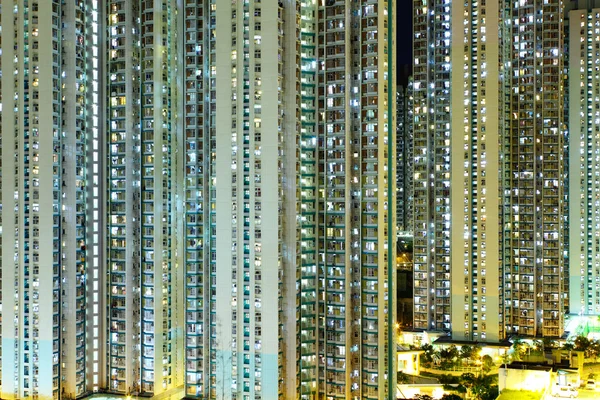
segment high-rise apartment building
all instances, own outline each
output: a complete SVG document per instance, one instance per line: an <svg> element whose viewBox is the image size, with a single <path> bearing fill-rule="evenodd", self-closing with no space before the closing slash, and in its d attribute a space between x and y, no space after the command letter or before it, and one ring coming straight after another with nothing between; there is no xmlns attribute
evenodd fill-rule
<svg viewBox="0 0 600 400"><path fill-rule="evenodd" d="M215 35L216 1L211 1L186 2L183 14L183 41L184 65L183 94L179 101L185 102L185 118L182 124L183 130L185 176L184 180L185 194L184 200L185 264L185 376L186 397L216 397L216 355L214 351L216 332L216 309L214 304L216 295L216 256L214 248L216 239L215 202L216 194L211 184L215 178L215 153L211 149L215 147L216 133L216 92L216 52Z"/></svg>
<svg viewBox="0 0 600 400"><path fill-rule="evenodd" d="M383 0L274 1L158 0L105 1L1 0L1 85L2 201L2 398L72 398L101 390L122 394L160 395L184 387L187 398L273 399L278 398L384 399L396 391L394 333L395 265L395 91L394 4Z"/></svg>
<svg viewBox="0 0 600 400"><path fill-rule="evenodd" d="M393 214L395 203L395 73L391 68L395 55L393 23L394 19L394 2L380 0L359 2L326 0L315 10L317 71L315 140L318 144L316 161L317 183L316 221L317 239L316 259L317 295L316 342L317 376L316 391L321 396L344 399L380 399L392 396L396 389L393 364L395 357L393 326L395 283L395 230Z"/></svg>
<svg viewBox="0 0 600 400"><path fill-rule="evenodd" d="M2 93L4 116L2 120L3 164L3 219L14 234L3 236L3 264L3 293L10 291L7 307L2 310L3 327L2 398L70 398L101 389L124 394L134 392L156 394L183 385L183 299L175 294L182 292L181 251L177 246L176 159L176 32L176 2L96 2L24 1L2 2L2 27L2 66L11 65L11 73L2 73Z"/></svg>
<svg viewBox="0 0 600 400"><path fill-rule="evenodd" d="M178 295L183 292L182 254L179 216L182 210L178 200L178 148L177 117L181 111L177 107L177 52L178 28L177 1L124 1L107 1L105 72L105 110L107 125L104 147L106 198L105 221L106 243L107 361L108 389L120 393L135 392L157 394L183 385L183 322L184 314L183 299Z"/></svg>
<svg viewBox="0 0 600 400"><path fill-rule="evenodd" d="M185 204L186 328L186 395L193 398L273 399L292 396L296 392L295 337L297 211L296 177L298 173L297 125L299 98L297 24L297 9L294 2L255 2L239 1L226 3L204 2L187 2L184 11L185 24L184 65Z"/></svg>
<svg viewBox="0 0 600 400"><path fill-rule="evenodd" d="M406 87L399 85L396 94L397 115L396 148L396 158L397 162L396 175L397 196L396 203L396 214L398 231L405 232L413 232L413 189L414 174L413 163L413 93L412 95L413 86L412 79L410 79Z"/></svg>
<svg viewBox="0 0 600 400"><path fill-rule="evenodd" d="M451 0L422 1L414 0L413 37L413 155L414 180L413 184L414 220L414 246L413 250L414 270L414 328L428 330L450 330L450 133L451 129L450 80L451 16Z"/></svg>
<svg viewBox="0 0 600 400"><path fill-rule="evenodd" d="M451 330L454 340L497 341L511 335L558 337L562 334L564 307L567 297L565 283L564 228L566 219L563 186L559 182L565 178L563 149L565 129L562 112L563 76L563 2L559 0L543 2L466 2L461 4L440 0L427 3L415 1L414 31L415 241L415 328ZM450 219L447 200L450 194L452 211Z"/></svg>
<svg viewBox="0 0 600 400"><path fill-rule="evenodd" d="M389 352L391 332L387 321L391 308L390 251L394 230L387 207L393 203L393 147L393 99L388 88L395 88L389 68L392 59L391 20L378 10L392 11L392 5L383 1L353 3L348 1L288 2L235 2L217 7L214 2L188 2L185 11L185 183L186 219L186 394L191 397L292 398L299 392L302 398L381 398L394 389L389 375L394 358Z"/></svg>
<svg viewBox="0 0 600 400"><path fill-rule="evenodd" d="M562 182L565 178L563 149L565 129L563 110L564 16L563 1L556 0L534 5L522 4L509 8L504 19L514 21L503 33L504 89L504 128L502 132L503 170L503 266L502 287L504 299L504 324L507 335L515 334L531 336L560 337L564 329L564 306L568 293L563 275L568 274L564 254L565 248L564 225L566 217Z"/></svg>
<svg viewBox="0 0 600 400"><path fill-rule="evenodd" d="M101 231L91 207L98 202L98 186L91 184L89 171L99 167L96 150L101 130L98 106L102 79L99 72L100 39L97 1L74 2L17 0L1 2L2 64L2 225L2 292L9 295L2 300L2 398L55 399L80 395L100 385L102 325L99 249L90 238L97 238Z"/></svg>
<svg viewBox="0 0 600 400"><path fill-rule="evenodd" d="M451 247L452 337L457 340L498 341L504 338L503 331L501 292L502 260L502 239L501 212L502 180L501 148L503 134L501 122L503 99L498 81L502 78L499 35L501 26L498 18L488 18L501 12L497 2L479 3L470 1L468 5L453 4L451 16L452 24L451 48L452 52L450 67L452 71L450 84L452 88L451 193L452 216L451 221Z"/></svg>
<svg viewBox="0 0 600 400"><path fill-rule="evenodd" d="M575 314L586 315L600 315L600 270L597 263L600 258L600 239L597 235L600 231L600 136L597 131L600 124L600 113L597 109L600 105L600 74L598 65L600 61L600 1L580 1L568 14L568 58L569 106L568 110L569 132L569 200L569 209L570 233L569 237L570 299L570 311Z"/></svg>

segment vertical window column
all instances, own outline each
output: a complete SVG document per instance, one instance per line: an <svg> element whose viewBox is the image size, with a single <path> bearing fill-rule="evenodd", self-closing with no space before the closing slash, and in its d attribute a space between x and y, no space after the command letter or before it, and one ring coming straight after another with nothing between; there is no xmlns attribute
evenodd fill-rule
<svg viewBox="0 0 600 400"><path fill-rule="evenodd" d="M94 393L99 390L99 362L100 358L99 354L100 332L100 300L101 296L100 287L100 251L99 240L101 232L99 216L101 211L100 192L99 188L101 163L100 165L99 128L99 101L99 21L98 0L91 0L91 25L92 31L90 49L91 47L91 61L92 65L91 72L91 98L92 102L91 113L92 151L91 168L92 200L92 223L91 270L87 277L91 277L92 303L92 385Z"/></svg>

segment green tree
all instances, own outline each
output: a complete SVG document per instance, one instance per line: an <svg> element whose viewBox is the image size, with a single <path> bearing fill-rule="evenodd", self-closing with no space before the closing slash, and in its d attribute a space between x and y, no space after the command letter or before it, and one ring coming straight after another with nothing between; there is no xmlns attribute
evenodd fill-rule
<svg viewBox="0 0 600 400"><path fill-rule="evenodd" d="M534 340L532 344L533 346L533 351L537 354L543 354L544 350L544 344L542 340L537 339L535 340Z"/></svg>
<svg viewBox="0 0 600 400"><path fill-rule="evenodd" d="M475 346L467 345L463 345L460 350L460 356L463 358L467 359L471 358L473 351L473 347Z"/></svg>
<svg viewBox="0 0 600 400"><path fill-rule="evenodd" d="M439 365L441 364L441 360L440 351L437 351L436 349L432 355L433 362L435 365Z"/></svg>
<svg viewBox="0 0 600 400"><path fill-rule="evenodd" d="M494 366L494 362L493 358L489 355L485 354L487 355L482 356L481 360L482 362L482 368L484 373L486 373L490 371L493 367Z"/></svg>
<svg viewBox="0 0 600 400"><path fill-rule="evenodd" d="M596 340L591 340L587 351L585 355L586 358L595 361L600 355L600 341Z"/></svg>
<svg viewBox="0 0 600 400"><path fill-rule="evenodd" d="M481 397L481 400L495 400L498 398L499 394L499 390L498 385L491 385Z"/></svg>
<svg viewBox="0 0 600 400"><path fill-rule="evenodd" d="M416 394L414 398L416 400L432 400L434 399L430 396L425 394L421 395L422 394Z"/></svg>
<svg viewBox="0 0 600 400"><path fill-rule="evenodd" d="M453 393L449 394L447 393L442 396L441 400L462 400L462 397L458 395Z"/></svg>
<svg viewBox="0 0 600 400"><path fill-rule="evenodd" d="M511 362L511 355L507 352L509 351L505 351L501 356L501 363L503 364L507 364Z"/></svg>
<svg viewBox="0 0 600 400"><path fill-rule="evenodd" d="M459 378L459 384L463 386L468 389L472 388L473 385L475 381L476 377L473 373L463 373Z"/></svg>
<svg viewBox="0 0 600 400"><path fill-rule="evenodd" d="M575 350L578 351L582 351L586 352L589 349L590 345L590 340L586 337L582 335L580 335L575 338L574 342Z"/></svg>
<svg viewBox="0 0 600 400"><path fill-rule="evenodd" d="M562 349L566 351L570 351L575 350L575 343L574 345L573 341L569 340L562 346Z"/></svg>
<svg viewBox="0 0 600 400"><path fill-rule="evenodd" d="M459 377L457 376L452 375L448 374L442 374L438 376L438 379L439 383L444 384L458 384L459 382Z"/></svg>
<svg viewBox="0 0 600 400"><path fill-rule="evenodd" d="M512 347L513 351L512 355L512 359L518 361L522 361L527 353L528 353L530 349L528 344L518 337L513 343Z"/></svg>
<svg viewBox="0 0 600 400"><path fill-rule="evenodd" d="M420 355L420 360L424 367L428 368L431 367L431 366L433 362L433 358L435 351L434 347L430 344L423 344L420 349L424 352Z"/></svg>
<svg viewBox="0 0 600 400"><path fill-rule="evenodd" d="M542 340L544 347L544 349L553 349L558 347L558 343L556 340L546 337L542 339Z"/></svg>
<svg viewBox="0 0 600 400"><path fill-rule="evenodd" d="M460 380L460 385L464 387L468 395L477 400L494 400L498 397L497 375L490 375L476 376L471 373L466 373L461 375Z"/></svg>
<svg viewBox="0 0 600 400"><path fill-rule="evenodd" d="M460 354L456 346L452 345L448 347L440 350L441 366L442 369L448 369L453 367L457 364Z"/></svg>
<svg viewBox="0 0 600 400"><path fill-rule="evenodd" d="M480 359L480 355L481 347L478 345L463 345L460 351L460 355L463 360L467 360L470 362L475 362L479 360Z"/></svg>
<svg viewBox="0 0 600 400"><path fill-rule="evenodd" d="M409 377L406 373L402 371L398 371L397 374L397 383L401 384L405 384L409 383L410 378Z"/></svg>

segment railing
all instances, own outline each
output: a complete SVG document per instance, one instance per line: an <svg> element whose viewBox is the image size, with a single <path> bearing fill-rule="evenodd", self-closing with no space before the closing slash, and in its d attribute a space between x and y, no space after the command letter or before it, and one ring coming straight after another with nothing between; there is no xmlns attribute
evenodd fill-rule
<svg viewBox="0 0 600 400"><path fill-rule="evenodd" d="M439 374L440 373L450 373L454 372L459 373L472 373L477 374L482 371L482 367L472 366L456 366L449 368L444 369L439 366L434 366L427 368L421 366L420 368L422 371ZM486 374L492 373L491 371Z"/></svg>

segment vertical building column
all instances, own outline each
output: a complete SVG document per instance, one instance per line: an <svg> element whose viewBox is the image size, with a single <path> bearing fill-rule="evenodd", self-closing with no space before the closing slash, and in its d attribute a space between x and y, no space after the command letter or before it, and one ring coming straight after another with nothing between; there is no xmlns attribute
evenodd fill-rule
<svg viewBox="0 0 600 400"><path fill-rule="evenodd" d="M106 47L103 45L105 36L102 22L106 11L100 7L99 0L91 0L86 10L86 18L88 22L86 26L86 52L89 57L85 61L88 69L86 95L86 100L90 106L86 115L87 135L87 152L88 166L86 183L84 189L87 195L87 212L85 217L87 228L87 246L84 253L88 263L87 286L87 296L88 300L86 317L87 343L86 363L87 367L87 390L96 392L108 385L105 366L108 362L106 343L106 292L105 271L106 254L104 238L106 234L105 225L107 221L105 202L105 169L107 165L104 148L107 138L103 121L106 116L104 104L104 87L106 83L104 67Z"/></svg>

